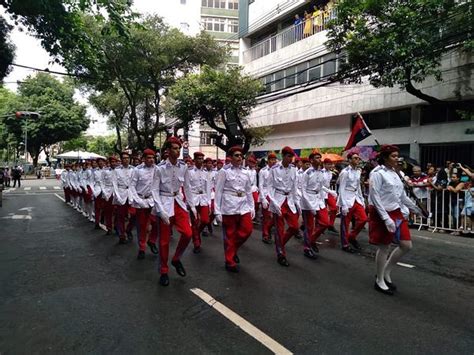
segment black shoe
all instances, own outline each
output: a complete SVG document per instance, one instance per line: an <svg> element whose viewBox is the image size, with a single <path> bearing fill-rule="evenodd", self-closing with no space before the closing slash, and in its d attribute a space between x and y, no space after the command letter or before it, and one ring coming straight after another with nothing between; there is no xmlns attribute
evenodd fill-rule
<svg viewBox="0 0 474 355"><path fill-rule="evenodd" d="M304 237L299 233L296 233L295 236L295 238L300 240Z"/></svg>
<svg viewBox="0 0 474 355"><path fill-rule="evenodd" d="M157 246L153 243L151 242L147 242L147 244L149 247L152 253L156 255L157 254L159 253Z"/></svg>
<svg viewBox="0 0 474 355"><path fill-rule="evenodd" d="M272 244L272 242L270 238L262 238L262 242L266 244Z"/></svg>
<svg viewBox="0 0 474 355"><path fill-rule="evenodd" d="M162 286L168 286L169 284L169 279L168 274L163 274L160 276L159 283Z"/></svg>
<svg viewBox="0 0 474 355"><path fill-rule="evenodd" d="M111 230L107 230L105 234L107 236L112 235L112 234Z"/></svg>
<svg viewBox="0 0 474 355"><path fill-rule="evenodd" d="M203 230L201 234L203 238L204 237L208 237L209 235L209 233L208 232Z"/></svg>
<svg viewBox="0 0 474 355"><path fill-rule="evenodd" d="M225 268L228 272L237 273L239 272L238 266L236 265L232 266L227 264L226 263Z"/></svg>
<svg viewBox="0 0 474 355"><path fill-rule="evenodd" d="M331 226L327 228L327 230L336 234L340 234L339 233L335 228L334 226Z"/></svg>
<svg viewBox="0 0 474 355"><path fill-rule="evenodd" d="M349 240L349 242L353 247L355 249L359 251L362 249L360 245L357 240L353 239Z"/></svg>
<svg viewBox="0 0 474 355"><path fill-rule="evenodd" d="M311 250L315 253L319 253L319 249L317 245L316 244L312 244L314 245L311 245Z"/></svg>
<svg viewBox="0 0 474 355"><path fill-rule="evenodd" d="M394 293L390 288L387 290L382 289L377 283L376 281L374 284L374 288L375 290L384 294L390 295L394 295Z"/></svg>
<svg viewBox="0 0 474 355"><path fill-rule="evenodd" d="M118 244L128 244L128 240L126 239L124 239L120 238Z"/></svg>
<svg viewBox="0 0 474 355"><path fill-rule="evenodd" d="M172 261L171 263L175 268L178 274L183 277L186 276L186 272L182 264L179 260L177 261Z"/></svg>
<svg viewBox="0 0 474 355"><path fill-rule="evenodd" d="M313 259L313 260L318 258L316 254L312 251L314 250L309 249L305 249L304 252L304 256L308 258Z"/></svg>
<svg viewBox="0 0 474 355"><path fill-rule="evenodd" d="M132 232L127 232L127 238L130 242L131 241L133 240L133 236Z"/></svg>
<svg viewBox="0 0 474 355"><path fill-rule="evenodd" d="M279 256L278 257L277 262L281 265L287 267L289 266L289 264L285 256L281 255Z"/></svg>
<svg viewBox="0 0 474 355"><path fill-rule="evenodd" d="M395 291L397 290L397 288L394 283L388 282L385 278L384 280L385 284L389 287L390 290Z"/></svg>
<svg viewBox="0 0 474 355"><path fill-rule="evenodd" d="M95 224L95 225L94 229L97 230L101 229L100 225L99 224Z"/></svg>
<svg viewBox="0 0 474 355"><path fill-rule="evenodd" d="M240 262L240 260L238 256L239 255L235 255L233 259L236 264L239 264Z"/></svg>
<svg viewBox="0 0 474 355"><path fill-rule="evenodd" d="M140 250L138 253L137 258L137 260L141 260L145 259L145 251Z"/></svg>
<svg viewBox="0 0 474 355"><path fill-rule="evenodd" d="M344 246L346 247L342 247L341 250L345 252L353 254L354 252L355 254L355 250L353 249L349 246Z"/></svg>
<svg viewBox="0 0 474 355"><path fill-rule="evenodd" d="M193 248L193 253L198 254L201 252L201 247L199 246Z"/></svg>

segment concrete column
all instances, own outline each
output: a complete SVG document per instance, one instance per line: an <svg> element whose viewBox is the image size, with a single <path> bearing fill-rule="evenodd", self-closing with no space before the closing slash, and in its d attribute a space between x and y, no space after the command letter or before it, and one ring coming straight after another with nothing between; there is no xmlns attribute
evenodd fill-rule
<svg viewBox="0 0 474 355"><path fill-rule="evenodd" d="M409 125L413 128L418 128L420 125L421 116L421 112L420 108L416 106L412 106L411 109L411 125ZM420 162L420 146L415 135L415 140L416 141L410 142L410 158L414 159L419 162Z"/></svg>

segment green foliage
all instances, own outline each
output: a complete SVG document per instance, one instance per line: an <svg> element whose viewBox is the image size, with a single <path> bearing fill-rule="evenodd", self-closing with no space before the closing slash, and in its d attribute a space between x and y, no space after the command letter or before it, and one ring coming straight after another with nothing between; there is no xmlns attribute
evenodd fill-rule
<svg viewBox="0 0 474 355"><path fill-rule="evenodd" d="M127 23L128 36L123 36L107 21L86 15L83 19L85 24L84 29L94 48L94 52L71 51L65 55L65 66L72 72L81 76L83 84L97 93L91 102L101 110L104 103L102 96L118 95L116 102L106 102L106 111L113 112L112 107L118 108L122 112L124 99L128 106L125 124L138 149L153 147L157 134L166 128L159 122L162 111L163 98L166 97L169 87L174 84L177 78L190 72L200 65L208 64L214 67L222 63L228 51L214 41L209 35L202 33L195 37L186 36L178 30L170 28L157 16L143 17L134 22L131 18Z"/></svg>
<svg viewBox="0 0 474 355"><path fill-rule="evenodd" d="M113 135L109 136L87 137L87 151L94 152L104 156L108 156L112 155L117 152L115 150L116 137Z"/></svg>
<svg viewBox="0 0 474 355"><path fill-rule="evenodd" d="M351 82L360 82L362 77L367 76L370 83L376 87L387 86L399 86L417 97L432 103L440 103L437 99L427 95L414 88L413 83L421 83L429 76L442 80L440 64L442 55L455 50L468 51L472 50L473 41L472 36L472 2L449 0L412 0L408 1L376 0L340 0L337 5L338 16L330 25L328 47L333 51L345 54L347 61L342 63L338 78Z"/></svg>
<svg viewBox="0 0 474 355"><path fill-rule="evenodd" d="M86 108L82 105L76 103L73 97L74 93L74 87L69 81L61 82L48 74L39 74L33 77L29 77L19 86L18 95L2 91L2 96L9 104L4 110L5 116L3 122L9 132L14 138L17 143L23 142L24 136L25 120L16 118L14 114L15 111L32 111L41 113L40 119L30 119L26 121L28 128L28 141L27 148L36 164L39 153L53 144L80 136L81 132L88 128L89 120L86 115Z"/></svg>
<svg viewBox="0 0 474 355"><path fill-rule="evenodd" d="M235 144L243 144L246 152L252 143L263 140L262 130L250 129L246 118L257 103L256 98L261 92L262 88L261 82L249 76L243 75L239 67L228 68L227 70L215 70L205 65L200 74L191 74L179 80L172 88L170 92L173 103L170 113L180 121L182 125L188 125L193 121L198 120L205 123L217 131L218 135L216 145L225 150ZM227 137L227 143L223 144L223 136Z"/></svg>
<svg viewBox="0 0 474 355"><path fill-rule="evenodd" d="M14 57L15 47L8 39L8 35L10 30L10 27L3 18L0 17L0 82L7 76L10 70L10 65L13 61Z"/></svg>

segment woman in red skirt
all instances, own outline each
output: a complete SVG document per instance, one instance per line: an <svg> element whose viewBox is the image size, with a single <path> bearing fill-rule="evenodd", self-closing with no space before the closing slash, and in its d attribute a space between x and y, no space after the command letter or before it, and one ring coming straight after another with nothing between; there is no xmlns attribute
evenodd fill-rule
<svg viewBox="0 0 474 355"><path fill-rule="evenodd" d="M374 286L375 290L392 296L396 288L392 281L391 272L401 257L411 249L412 245L408 222L403 216L402 211L404 206L417 214L421 214L421 211L412 200L408 198L405 192L403 183L395 169L397 165L399 154L399 147L392 145L382 145L379 155L379 165L370 173L369 198L369 242L377 246L376 261L377 276ZM389 245L393 242L399 245L389 256Z"/></svg>

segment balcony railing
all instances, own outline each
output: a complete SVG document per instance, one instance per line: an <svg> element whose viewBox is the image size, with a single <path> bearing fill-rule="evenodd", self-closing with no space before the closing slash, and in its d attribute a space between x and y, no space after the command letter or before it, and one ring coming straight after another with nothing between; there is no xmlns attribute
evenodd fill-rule
<svg viewBox="0 0 474 355"><path fill-rule="evenodd" d="M328 21L336 17L336 12L334 8L325 16L321 15L317 17L313 17L302 22L296 25L294 25L275 35L265 39L253 46L242 54L244 63L248 63L259 58L263 57L280 49L302 40L326 29Z"/></svg>

